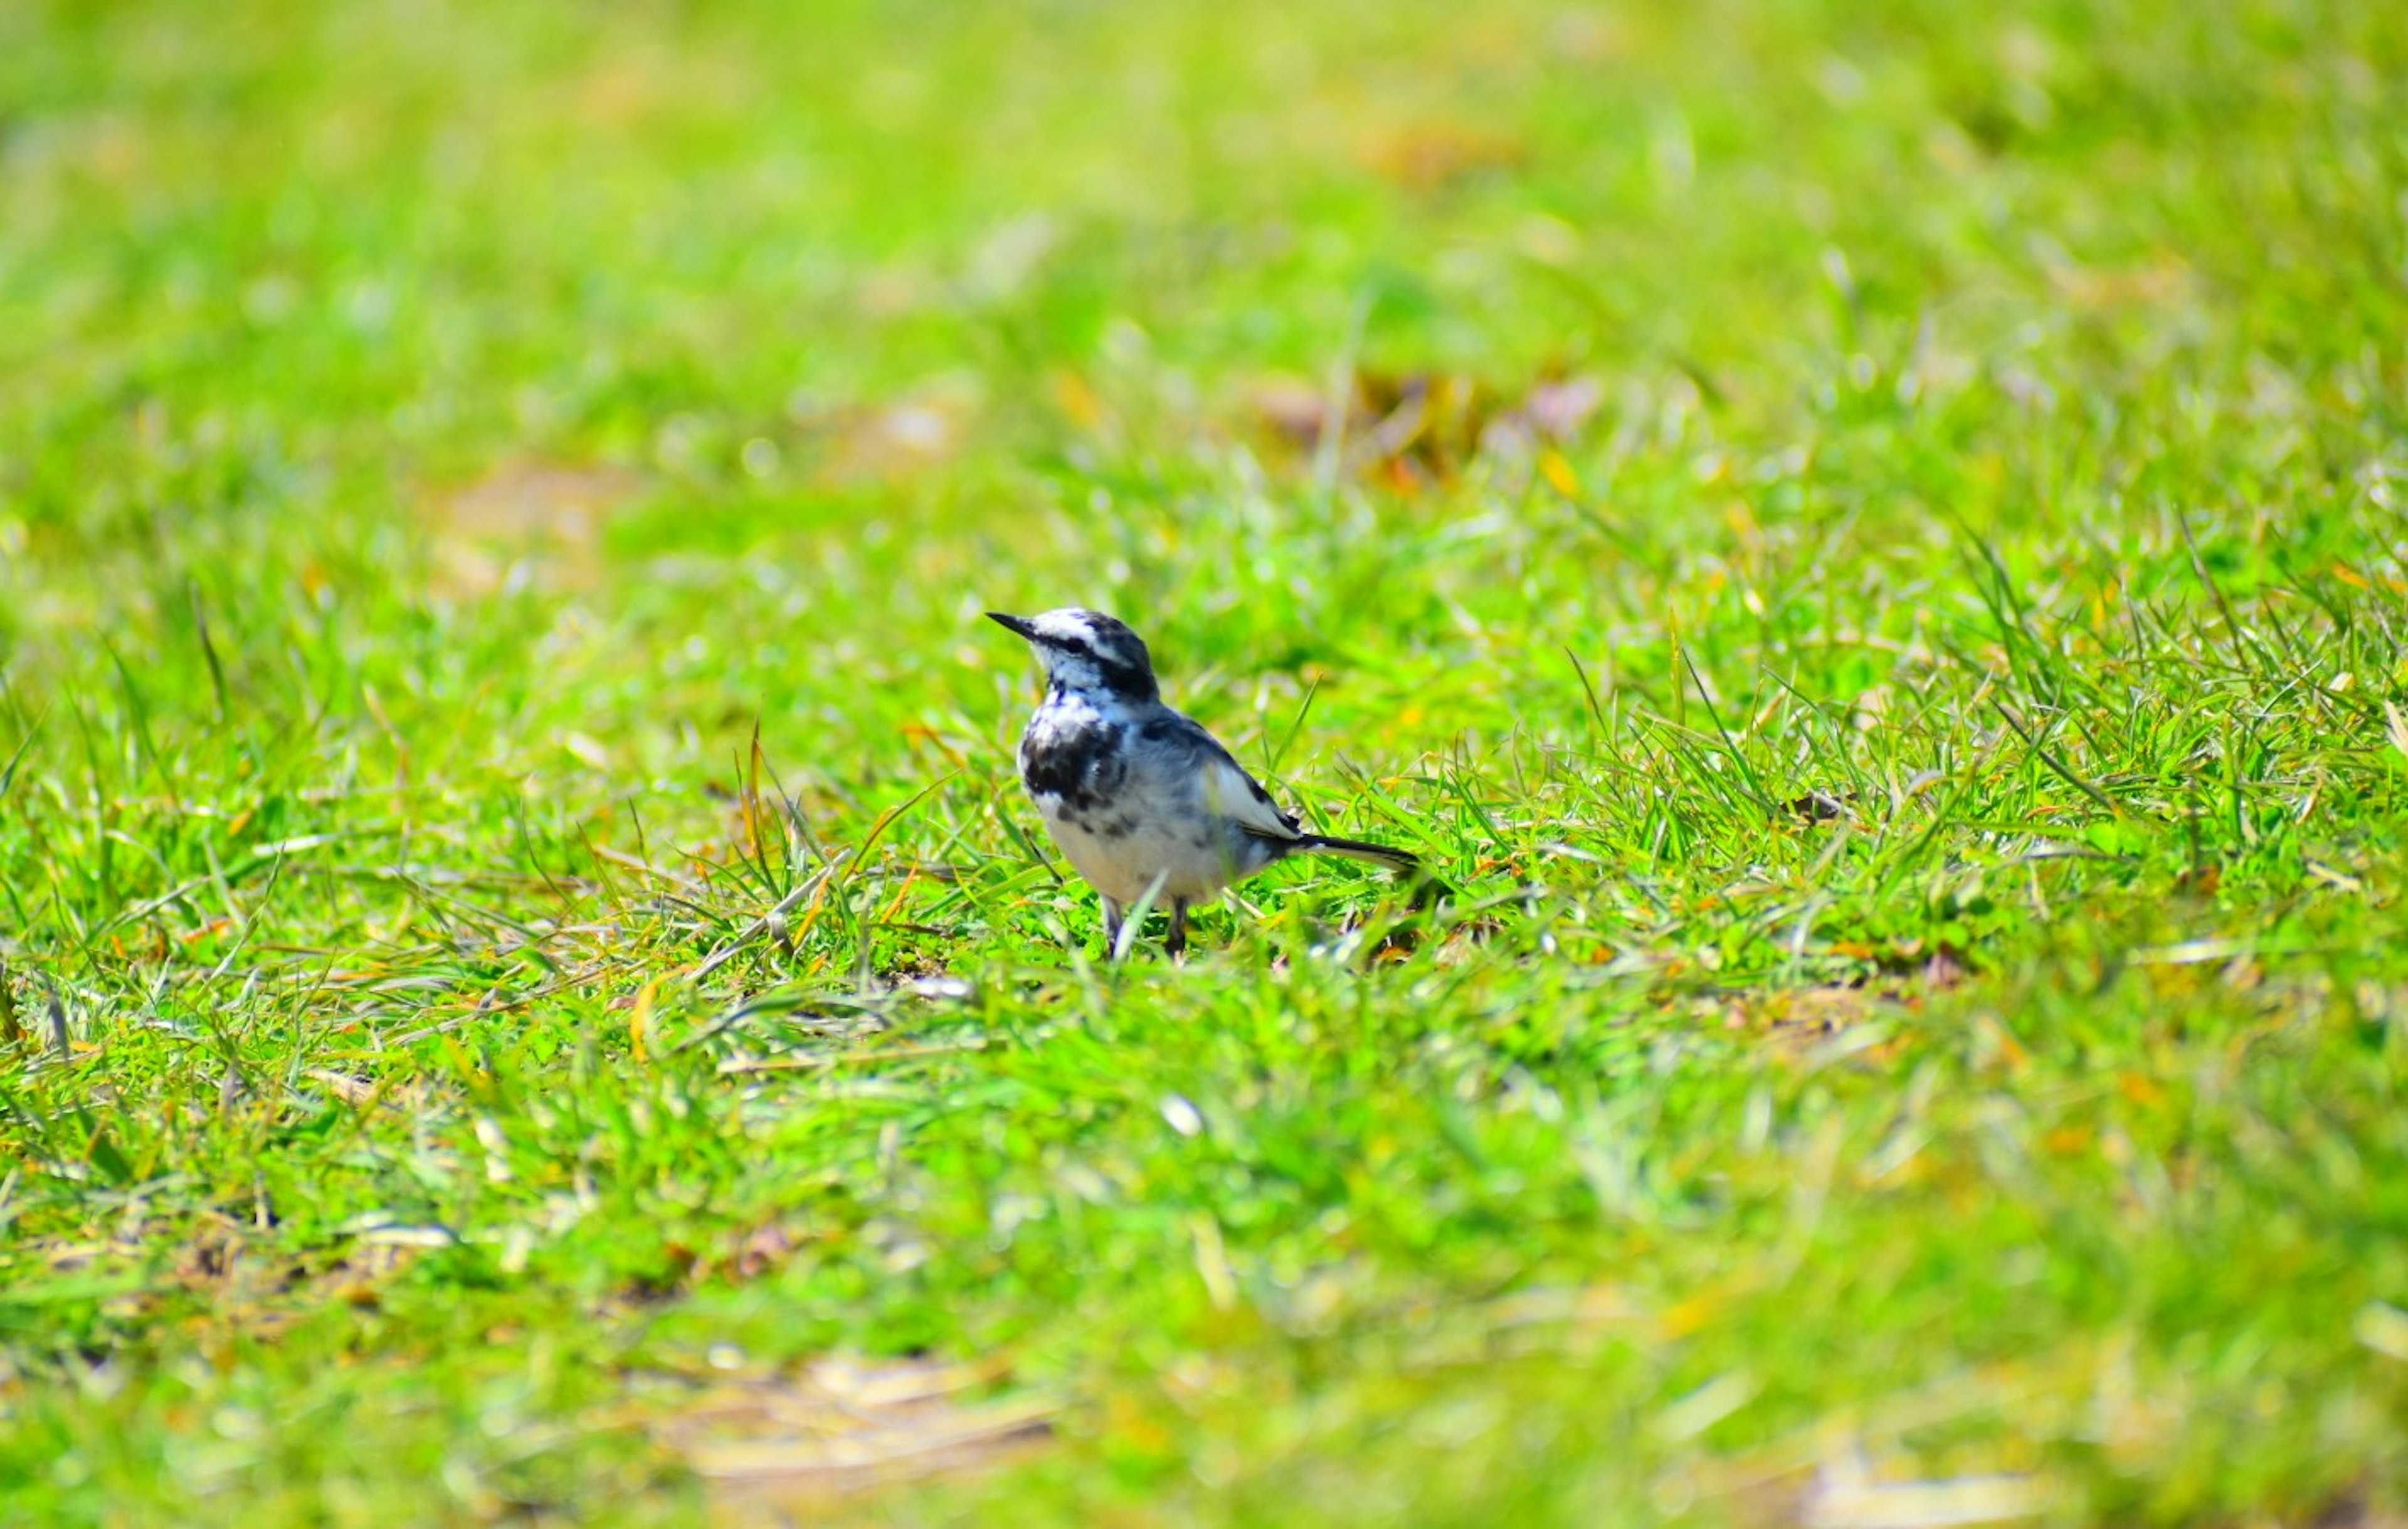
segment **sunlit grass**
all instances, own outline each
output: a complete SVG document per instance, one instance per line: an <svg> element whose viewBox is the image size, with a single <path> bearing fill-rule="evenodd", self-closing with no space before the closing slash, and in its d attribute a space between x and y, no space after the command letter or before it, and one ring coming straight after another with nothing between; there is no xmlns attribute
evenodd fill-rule
<svg viewBox="0 0 2408 1529"><path fill-rule="evenodd" d="M209 11L41 5L0 14L0 1499L41 1522L365 1522L843 1511L908 1522L1936 1522L1943 1502L1999 1520L2287 1521L2400 1512L2408 1466L2408 1117L2400 1108L2408 700L2402 245L2408 30L2379 7L1220 7L437 9L242 2ZM1050 851L1011 772L1035 676L981 611L1104 607L1151 641L1168 688L1312 824L1421 852L1460 895L1429 920L1361 867L1285 864L1201 916L1190 961L1106 960L1094 897ZM835 1471L805 1434L843 1414L878 1469Z"/></svg>

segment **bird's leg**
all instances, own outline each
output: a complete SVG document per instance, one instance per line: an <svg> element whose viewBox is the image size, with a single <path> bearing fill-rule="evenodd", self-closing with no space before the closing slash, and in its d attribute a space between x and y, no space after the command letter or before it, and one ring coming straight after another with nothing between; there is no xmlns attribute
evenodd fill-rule
<svg viewBox="0 0 2408 1529"><path fill-rule="evenodd" d="M1121 932L1125 919L1125 911L1122 904L1109 896L1101 899L1108 958L1115 958L1118 952Z"/></svg>
<svg viewBox="0 0 2408 1529"><path fill-rule="evenodd" d="M1175 959L1182 956L1186 945L1185 928L1189 901L1183 898L1174 898L1171 902L1168 930L1166 940L1166 952Z"/></svg>

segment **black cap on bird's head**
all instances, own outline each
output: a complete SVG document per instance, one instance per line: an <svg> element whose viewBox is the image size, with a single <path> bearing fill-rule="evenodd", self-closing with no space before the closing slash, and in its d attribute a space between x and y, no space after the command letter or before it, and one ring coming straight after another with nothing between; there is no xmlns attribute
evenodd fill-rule
<svg viewBox="0 0 2408 1529"><path fill-rule="evenodd" d="M1101 691L1125 700L1151 701L1159 698L1147 646L1129 627L1112 616L1080 608L1064 608L1025 618L990 611L989 618L1029 642L1046 667L1050 683L1056 688L1077 691Z"/></svg>

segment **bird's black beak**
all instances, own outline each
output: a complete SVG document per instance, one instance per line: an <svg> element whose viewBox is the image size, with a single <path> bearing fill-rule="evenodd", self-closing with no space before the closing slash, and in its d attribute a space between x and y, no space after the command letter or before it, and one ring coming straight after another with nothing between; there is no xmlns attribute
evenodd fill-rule
<svg viewBox="0 0 2408 1529"><path fill-rule="evenodd" d="M1002 613L988 612L988 618L1025 640L1034 641L1035 636L1032 625L1025 619Z"/></svg>

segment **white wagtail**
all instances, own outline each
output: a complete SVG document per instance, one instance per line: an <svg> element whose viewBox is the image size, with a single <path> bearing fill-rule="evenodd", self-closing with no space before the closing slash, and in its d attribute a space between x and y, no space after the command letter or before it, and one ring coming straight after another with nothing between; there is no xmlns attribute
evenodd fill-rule
<svg viewBox="0 0 2408 1529"><path fill-rule="evenodd" d="M1294 853L1334 853L1419 876L1419 858L1402 849L1306 832L1203 727L1162 701L1146 644L1118 618L1082 609L1061 609L1029 618L988 612L990 618L1031 642L1047 669L1048 691L1026 727L1018 751L1023 779L1058 847L1101 896L1108 944L1118 954L1124 920L1131 905L1163 900L1169 909L1167 948L1174 957L1184 950L1186 916L1191 905Z"/></svg>

